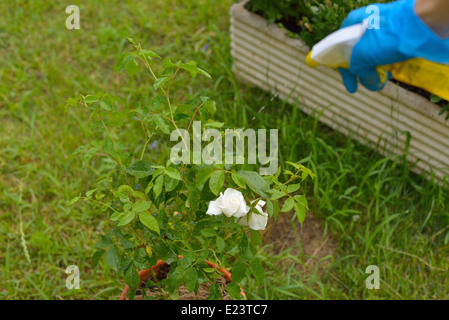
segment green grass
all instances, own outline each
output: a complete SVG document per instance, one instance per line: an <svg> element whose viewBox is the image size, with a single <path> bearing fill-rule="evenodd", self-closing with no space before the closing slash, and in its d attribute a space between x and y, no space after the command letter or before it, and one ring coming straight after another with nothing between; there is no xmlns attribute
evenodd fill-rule
<svg viewBox="0 0 449 320"><path fill-rule="evenodd" d="M213 81L198 77L191 82L181 77L180 83L184 88L178 97L206 95L216 99L220 118L230 127L280 128L281 160L301 161L317 173L317 180L306 185L313 215L323 219L328 233L338 240L338 249L328 272L303 275L293 263L281 272L279 266L294 261L301 263L302 257L293 257L286 253L273 257L260 250L265 262L267 277L264 286L257 286L251 281L244 285L249 298L292 299L448 299L449 246L445 243L449 222L449 203L447 190L411 173L402 156L387 158L325 127L293 106L285 104L272 95L240 83L232 75L228 26L230 1L199 0L195 1L117 1L75 2L81 8L81 30L66 30L65 25L65 6L58 1L5 1L0 3L0 192L0 299L115 299L125 282L102 262L96 272L92 270L90 258L100 234L111 226L104 215L84 202L68 209L64 204L74 196L91 188L107 163L97 159L83 169L79 157L70 156L74 149L96 135L86 126L87 114L77 109L63 110L66 98L104 90L120 97L130 104L149 101L152 93L148 75L143 71L131 76L114 74L113 67L116 58L126 45L125 37L130 36L161 55L186 60L194 59L213 76ZM371 264L379 265L381 273L380 290L370 291L365 288L365 267ZM79 265L81 274L81 290L67 290L65 268L72 264ZM151 156L158 158L169 151L163 142ZM134 131L114 132L126 141L133 141Z"/></svg>

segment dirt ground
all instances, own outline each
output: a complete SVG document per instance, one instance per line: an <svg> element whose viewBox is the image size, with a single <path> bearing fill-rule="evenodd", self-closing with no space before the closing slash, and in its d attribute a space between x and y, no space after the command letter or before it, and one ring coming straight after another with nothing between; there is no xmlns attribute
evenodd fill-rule
<svg viewBox="0 0 449 320"><path fill-rule="evenodd" d="M276 222L273 221L269 222L267 227L263 234L263 244L267 246L268 250L272 250L274 254L289 253L291 256L298 257L298 259L291 259L292 263L296 263L296 267L306 272L312 272L317 268L319 272L324 271L330 264L337 250L337 241L333 239L329 233L325 234L325 230L321 220L312 216L312 214L308 213L302 227L295 217L294 222L294 228L291 221L295 212L284 213L280 212Z"/></svg>
<svg viewBox="0 0 449 320"><path fill-rule="evenodd" d="M183 284L179 289L179 300L206 300L209 295L209 288L210 284L207 282L199 285L197 295L193 292L189 292ZM216 282L219 284L219 289L221 293L222 300L232 300L232 299L225 289L227 284L230 282L223 277L219 277ZM146 296L155 299L161 299L163 296L160 291L156 287L152 287L152 288L146 291ZM142 289L139 289L136 293L134 300L144 300L142 293Z"/></svg>

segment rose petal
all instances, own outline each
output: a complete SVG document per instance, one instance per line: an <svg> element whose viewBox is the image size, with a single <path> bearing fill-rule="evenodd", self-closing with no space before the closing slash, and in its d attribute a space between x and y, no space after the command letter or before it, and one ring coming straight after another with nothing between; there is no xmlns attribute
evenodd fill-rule
<svg viewBox="0 0 449 320"><path fill-rule="evenodd" d="M247 226L252 229L255 230L264 230L266 227L268 219L268 214L264 212L262 208L266 203L266 202L262 200L258 200L257 205L256 203L255 209L259 212L254 212L250 213L250 218L248 215L244 216L240 219L237 221L240 225ZM253 203L257 200L254 200L250 202Z"/></svg>
<svg viewBox="0 0 449 320"><path fill-rule="evenodd" d="M254 212L253 212L249 221L248 224L249 227L254 230L264 230L266 227L268 219L268 214L264 212L261 213L263 214L258 214Z"/></svg>
<svg viewBox="0 0 449 320"><path fill-rule="evenodd" d="M251 200L251 204L252 204L257 201L257 203L256 207L259 206L263 207L266 203L265 201L260 199L258 201L257 199L252 201Z"/></svg>
<svg viewBox="0 0 449 320"><path fill-rule="evenodd" d="M231 188L227 188L223 194L222 201L219 206L222 212L228 217L236 216L241 216L247 213L246 208L246 203L244 199L243 194L239 191Z"/></svg>
<svg viewBox="0 0 449 320"><path fill-rule="evenodd" d="M245 202L242 202L239 208L235 214L234 213L234 217L239 218L244 216L249 212L250 208L251 207L247 206Z"/></svg>
<svg viewBox="0 0 449 320"><path fill-rule="evenodd" d="M238 219L237 218L237 223L243 226L248 226L248 220L249 216L247 215L246 215L242 217Z"/></svg>
<svg viewBox="0 0 449 320"><path fill-rule="evenodd" d="M215 201L210 201L206 214L211 215L219 215L223 212L221 210L217 204L218 199Z"/></svg>
<svg viewBox="0 0 449 320"><path fill-rule="evenodd" d="M262 207L265 206L266 202L263 200L259 200L257 205Z"/></svg>

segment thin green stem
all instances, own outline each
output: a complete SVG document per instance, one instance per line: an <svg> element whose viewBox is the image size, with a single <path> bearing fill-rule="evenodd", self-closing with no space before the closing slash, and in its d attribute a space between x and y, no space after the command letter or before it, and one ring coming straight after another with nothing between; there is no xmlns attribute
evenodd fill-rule
<svg viewBox="0 0 449 320"><path fill-rule="evenodd" d="M140 155L140 160L142 160L146 149L148 144L151 139L153 135L153 133L151 133L151 134L146 141L144 146L142 150L141 157Z"/></svg>
<svg viewBox="0 0 449 320"><path fill-rule="evenodd" d="M187 149L188 149L188 145L184 138L181 134L178 127L175 122L174 117L173 110L169 96L169 95L162 86L160 89L163 93L166 98L169 108L171 119L174 126L177 131L178 135L181 136L183 142L186 148ZM151 67L147 58L145 54L144 54L140 44L138 44L136 48L141 55L142 55L143 59L139 57L140 60L143 61L146 67L150 72L155 79L156 80L158 79ZM174 74L171 80L173 80L174 76L177 72L180 69L178 68Z"/></svg>

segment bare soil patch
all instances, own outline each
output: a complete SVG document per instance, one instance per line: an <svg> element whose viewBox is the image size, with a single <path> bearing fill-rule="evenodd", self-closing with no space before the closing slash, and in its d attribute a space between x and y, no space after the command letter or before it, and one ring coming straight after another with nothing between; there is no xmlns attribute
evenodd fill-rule
<svg viewBox="0 0 449 320"><path fill-rule="evenodd" d="M337 241L332 238L330 234L325 232L322 220L314 217L309 213L306 217L302 227L295 217L292 225L292 219L295 212L283 213L280 212L276 221L269 224L263 235L263 244L269 246L275 255L279 254L288 253L292 256L297 257L297 259L291 259L292 263L296 263L296 267L309 273L317 268L320 271L324 271L330 264L336 254L337 246Z"/></svg>

